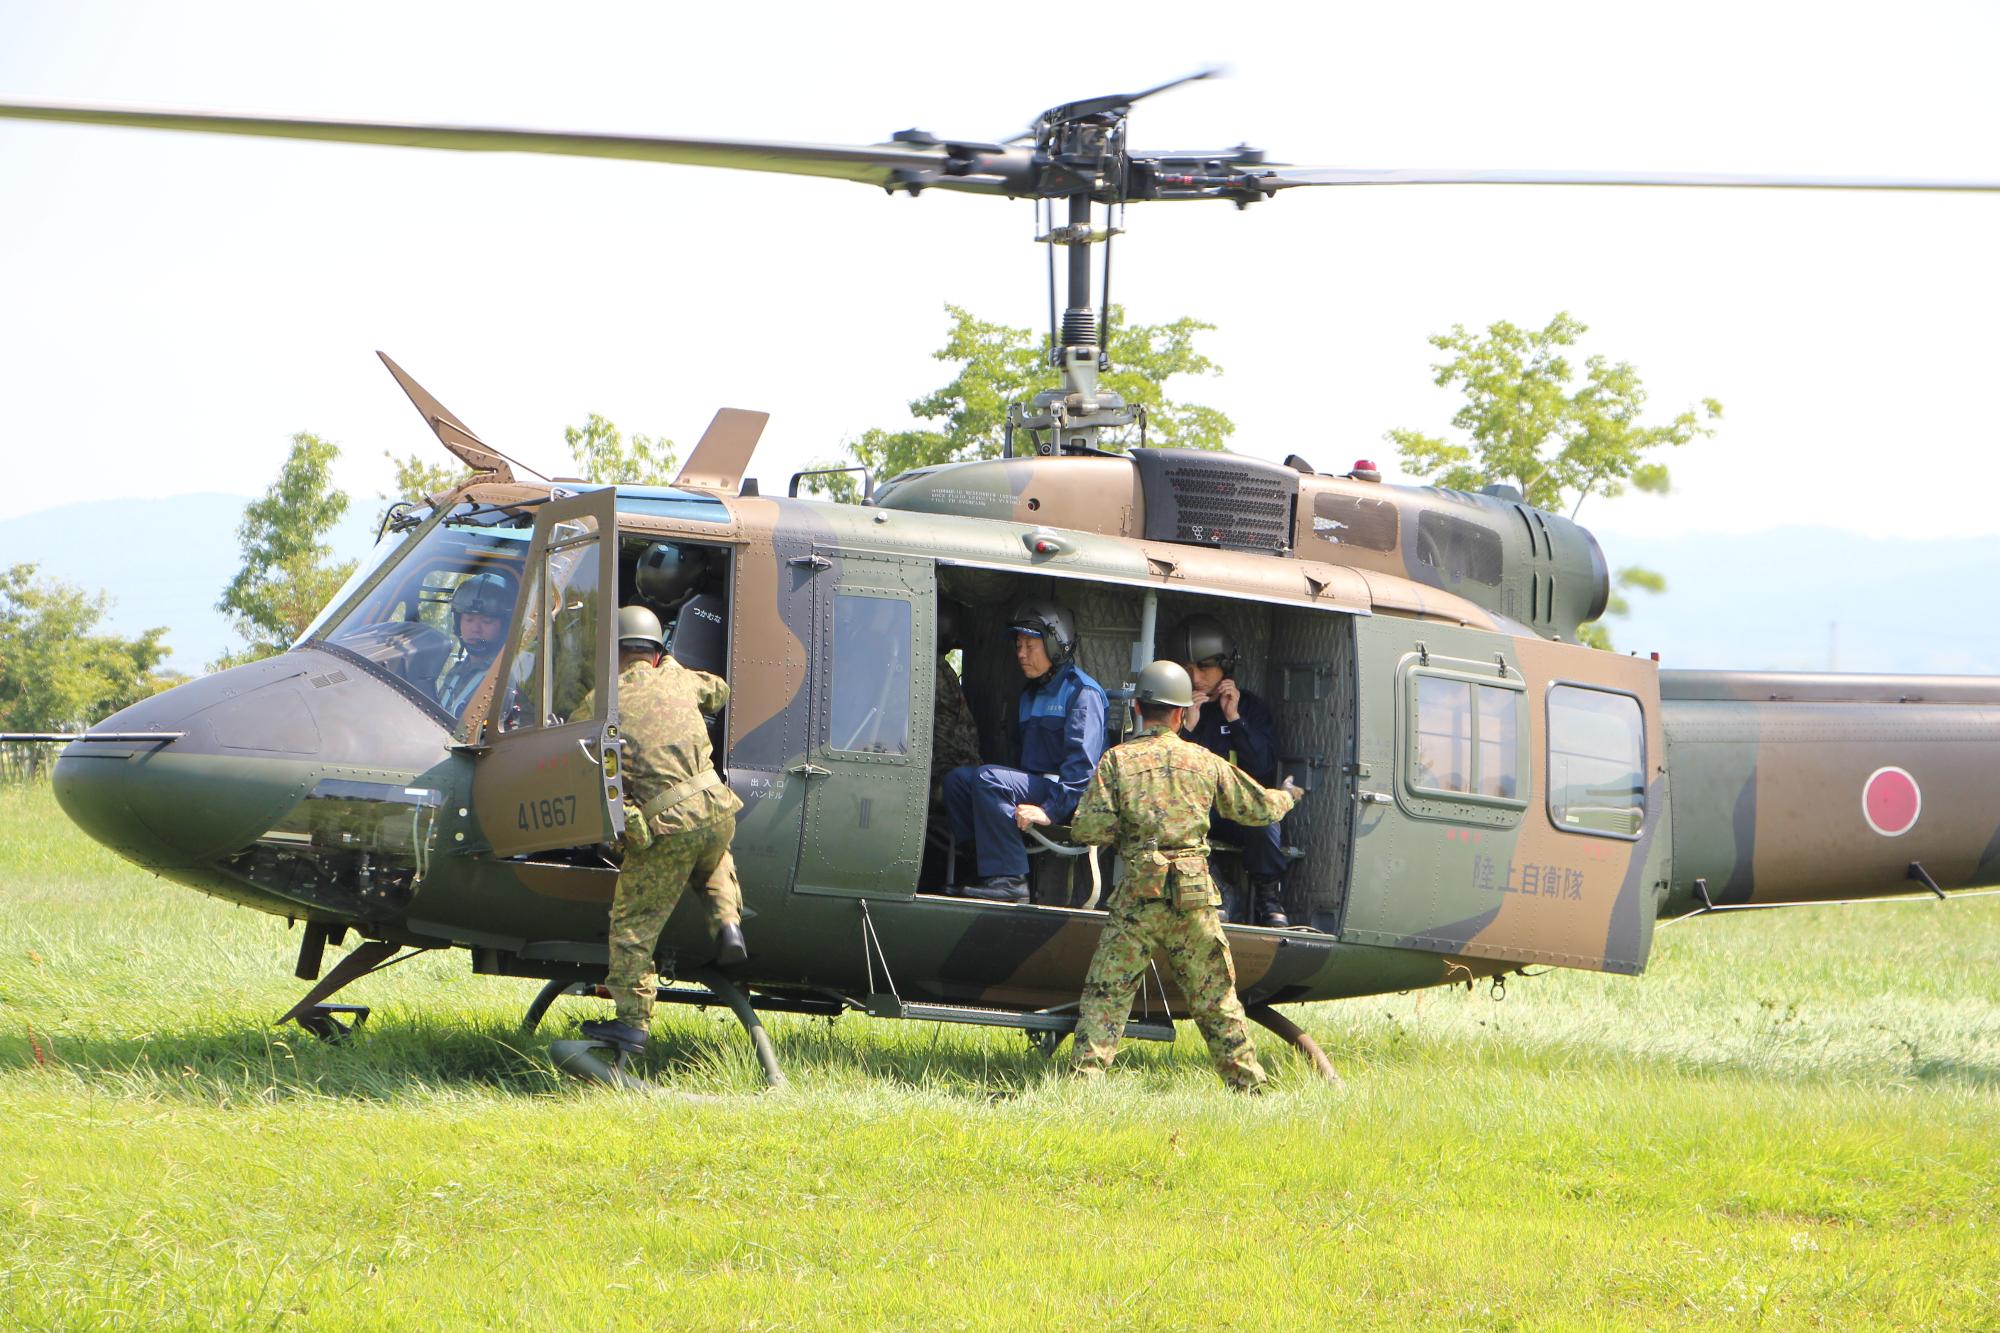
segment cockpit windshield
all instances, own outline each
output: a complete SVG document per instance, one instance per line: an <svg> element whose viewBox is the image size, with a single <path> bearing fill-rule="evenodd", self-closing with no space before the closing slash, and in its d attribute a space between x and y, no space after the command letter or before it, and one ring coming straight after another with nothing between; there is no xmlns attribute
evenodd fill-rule
<svg viewBox="0 0 2000 1333"><path fill-rule="evenodd" d="M494 672L519 595L534 523L533 507L462 504L416 539L371 590L314 632L311 639L355 653L456 719L462 716L478 689Z"/></svg>

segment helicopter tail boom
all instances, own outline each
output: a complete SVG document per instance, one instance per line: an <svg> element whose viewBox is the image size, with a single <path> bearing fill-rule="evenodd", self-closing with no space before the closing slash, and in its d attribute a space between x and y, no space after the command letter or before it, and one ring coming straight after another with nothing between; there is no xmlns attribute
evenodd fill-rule
<svg viewBox="0 0 2000 1333"><path fill-rule="evenodd" d="M1709 909L1896 897L2000 882L2000 804L1990 776L2000 769L2000 678L1684 671L1664 671L1660 678L1672 797L1673 888L1662 917Z"/></svg>

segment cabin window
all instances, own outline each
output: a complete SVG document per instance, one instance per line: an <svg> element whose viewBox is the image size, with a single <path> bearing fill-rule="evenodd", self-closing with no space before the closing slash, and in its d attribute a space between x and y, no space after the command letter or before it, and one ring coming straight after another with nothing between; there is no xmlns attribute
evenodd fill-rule
<svg viewBox="0 0 2000 1333"><path fill-rule="evenodd" d="M889 755L908 755L910 748L910 718L912 607L902 598L840 593L835 596L829 746L836 750Z"/></svg>
<svg viewBox="0 0 2000 1333"><path fill-rule="evenodd" d="M1393 552L1398 545L1399 515L1393 502L1337 493L1322 493L1313 500L1312 527L1314 535L1330 543L1379 552Z"/></svg>
<svg viewBox="0 0 2000 1333"><path fill-rule="evenodd" d="M1417 559L1420 563L1439 570L1450 583L1467 577L1486 586L1498 586L1501 581L1503 562L1502 540L1498 534L1477 523L1434 510L1423 510L1418 517Z"/></svg>
<svg viewBox="0 0 2000 1333"><path fill-rule="evenodd" d="M1427 671L1411 673L1408 788L1419 795L1517 807L1525 805L1526 780L1520 743L1524 692L1518 685Z"/></svg>
<svg viewBox="0 0 2000 1333"><path fill-rule="evenodd" d="M1644 715L1639 700L1628 694L1572 685L1555 685L1548 694L1549 813L1552 824L1565 831L1636 839L1643 824L1645 811Z"/></svg>

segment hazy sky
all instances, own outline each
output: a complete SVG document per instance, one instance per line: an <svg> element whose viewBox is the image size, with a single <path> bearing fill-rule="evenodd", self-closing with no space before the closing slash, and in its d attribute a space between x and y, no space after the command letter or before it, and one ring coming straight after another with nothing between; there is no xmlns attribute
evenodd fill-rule
<svg viewBox="0 0 2000 1333"><path fill-rule="evenodd" d="M437 448L372 353L385 348L487 439L548 471L566 470L560 429L590 411L691 445L717 405L774 413L756 466L767 489L940 382L944 302L1039 326L1046 294L1028 204L978 198L890 198L853 184L633 164L254 141L0 122L0 517L83 497L261 490L300 428L343 444L342 482L366 495L387 484L382 452ZM870 143L911 124L958 137L1006 137L1051 103L1148 85L1217 61L1235 75L1144 103L1131 120L1138 147L1262 146L1280 161L1351 166L1523 166L2000 176L1999 22L1993 5L1668 4L638 6L96 4L0 3L0 97L566 128ZM1593 326L1587 346L1638 365L1662 415L1710 394L1728 409L1721 433L1672 459L1680 496L1586 505L1615 562L1618 532L1744 531L1803 521L1897 536L2000 534L1987 465L2000 441L1989 399L2000 305L2000 197L1460 188L1297 191L1242 213L1220 204L1135 207L1117 254L1115 295L1142 321L1193 314L1220 326L1206 344L1228 375L1181 391L1233 414L1242 452L1344 468L1396 425L1442 430L1454 400L1430 384L1428 335L1457 323L1540 322L1566 308Z"/></svg>

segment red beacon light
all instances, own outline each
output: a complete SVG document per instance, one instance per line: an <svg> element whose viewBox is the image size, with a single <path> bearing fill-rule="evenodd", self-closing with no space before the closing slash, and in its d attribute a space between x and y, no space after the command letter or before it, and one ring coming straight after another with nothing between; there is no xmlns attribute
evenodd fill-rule
<svg viewBox="0 0 2000 1333"><path fill-rule="evenodd" d="M1353 479L1371 482L1380 482L1381 475L1374 460L1364 459L1357 459L1349 475Z"/></svg>

